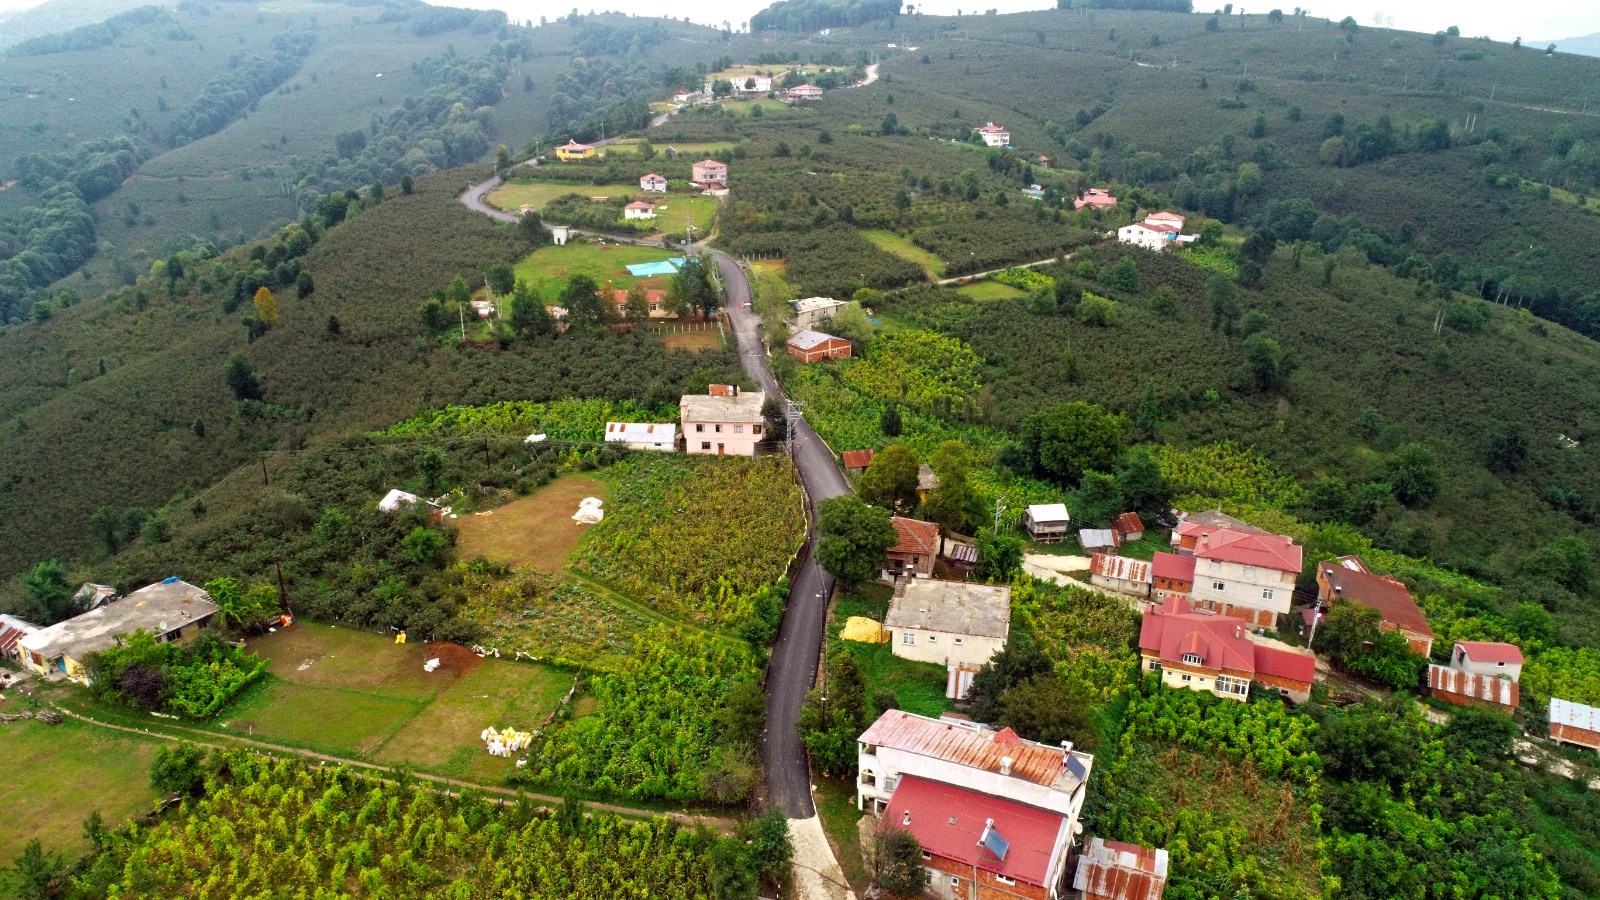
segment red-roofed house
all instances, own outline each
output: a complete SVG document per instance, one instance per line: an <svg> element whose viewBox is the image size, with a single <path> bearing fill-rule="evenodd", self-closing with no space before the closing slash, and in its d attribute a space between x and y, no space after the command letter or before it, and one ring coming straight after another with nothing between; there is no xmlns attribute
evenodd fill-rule
<svg viewBox="0 0 1600 900"><path fill-rule="evenodd" d="M844 469L848 472L864 472L871 462L875 455L875 450L869 448L844 451L841 455Z"/></svg>
<svg viewBox="0 0 1600 900"><path fill-rule="evenodd" d="M665 193L668 189L668 180L663 176L657 173L652 173L644 175L640 179L640 189L647 192L652 192Z"/></svg>
<svg viewBox="0 0 1600 900"><path fill-rule="evenodd" d="M930 870L933 891L940 897L1025 897L1047 900L1064 896L1066 866L1094 757L1073 750L1068 741L1057 747L1024 740L1008 728L997 731L972 722L919 716L889 709L858 738L858 807L883 813L880 830L898 828L912 831L924 848L924 866Z"/></svg>
<svg viewBox="0 0 1600 900"><path fill-rule="evenodd" d="M21 639L39 631L39 627L23 620L9 615L0 615L0 658L16 660L20 660L20 653L18 647Z"/></svg>
<svg viewBox="0 0 1600 900"><path fill-rule="evenodd" d="M1178 214L1163 211L1151 214L1145 217L1144 222L1151 225L1169 226L1176 230L1181 231L1186 222L1186 218Z"/></svg>
<svg viewBox="0 0 1600 900"><path fill-rule="evenodd" d="M1158 605L1162 604L1170 597L1181 597L1188 600L1192 592L1195 568L1195 560L1193 556L1162 552L1156 552L1153 556L1151 567L1153 582L1151 599Z"/></svg>
<svg viewBox="0 0 1600 900"><path fill-rule="evenodd" d="M646 302L648 306L648 317L653 318L675 318L677 314L671 310L667 291L660 289L647 289L646 294ZM619 317L625 317L627 313L626 304L629 291L620 289L611 289L601 291L602 299L608 294L615 307Z"/></svg>
<svg viewBox="0 0 1600 900"><path fill-rule="evenodd" d="M1347 556L1319 563L1317 569L1318 599L1320 607L1328 607L1338 598L1378 610L1381 616L1380 629L1387 631L1397 631L1406 638L1412 651L1426 657L1431 653L1434 636L1422 612L1405 586L1391 577L1374 574L1358 556Z"/></svg>
<svg viewBox="0 0 1600 900"><path fill-rule="evenodd" d="M652 219L656 218L653 204L645 201L636 201L628 204L624 207L624 216L626 220L643 219Z"/></svg>
<svg viewBox="0 0 1600 900"><path fill-rule="evenodd" d="M1248 623L1235 617L1196 612L1179 596L1144 615L1139 642L1143 672L1160 672L1163 683L1170 687L1207 691L1221 697L1245 701L1252 683L1277 688L1297 703L1307 700L1315 675L1315 658L1311 653L1257 642L1250 636Z"/></svg>
<svg viewBox="0 0 1600 900"><path fill-rule="evenodd" d="M889 549L886 567L880 574L881 579L891 583L900 578L924 577L931 576L934 563L940 551L940 537L939 526L935 523L896 516L891 520L898 534L898 543Z"/></svg>
<svg viewBox="0 0 1600 900"><path fill-rule="evenodd" d="M1177 230L1165 225L1152 225L1140 222L1118 228L1117 239L1120 242L1159 252L1167 248L1176 238L1178 234Z"/></svg>
<svg viewBox="0 0 1600 900"><path fill-rule="evenodd" d="M1086 842L1074 876L1073 887L1080 892L1085 900L1160 900L1167 878L1169 860L1168 851L1094 837Z"/></svg>
<svg viewBox="0 0 1600 900"><path fill-rule="evenodd" d="M1074 209L1082 209L1086 207L1097 209L1110 208L1115 207L1118 202L1118 198L1105 189L1097 188L1088 188L1074 200Z"/></svg>
<svg viewBox="0 0 1600 900"><path fill-rule="evenodd" d="M1302 565L1302 549L1288 537L1270 534L1253 528L1243 529L1182 517L1172 536L1173 548L1180 553L1187 551L1196 558L1192 598L1196 608L1242 618L1256 626L1275 627L1278 616L1289 612L1293 588Z"/></svg>
<svg viewBox="0 0 1600 900"><path fill-rule="evenodd" d="M559 161L570 161L586 159L594 153L596 147L570 140L567 144L559 146L556 150Z"/></svg>
<svg viewBox="0 0 1600 900"><path fill-rule="evenodd" d="M1454 644L1449 666L1430 664L1428 671L1428 685L1432 696L1456 705L1483 703L1514 711L1520 703L1519 678L1524 659L1519 648L1508 643L1496 642L1459 641Z"/></svg>
<svg viewBox="0 0 1600 900"><path fill-rule="evenodd" d="M1129 511L1117 516L1112 523L1112 529L1118 536L1122 543L1136 542L1143 539L1145 528L1137 513Z"/></svg>
<svg viewBox="0 0 1600 900"><path fill-rule="evenodd" d="M986 125L975 129L975 131L987 147L1004 147L1010 144L1011 137L1009 131L1002 127L996 125L990 121Z"/></svg>
<svg viewBox="0 0 1600 900"><path fill-rule="evenodd" d="M1070 816L907 774L903 777L878 824L878 832L886 834L898 829L913 833L922 847L924 867L930 872L930 893L941 898L993 897L1052 898L1061 897L1072 837Z"/></svg>
<svg viewBox="0 0 1600 900"><path fill-rule="evenodd" d="M729 170L727 164L711 159L707 159L692 165L692 180L695 184L703 186L712 183L724 186L727 182Z"/></svg>

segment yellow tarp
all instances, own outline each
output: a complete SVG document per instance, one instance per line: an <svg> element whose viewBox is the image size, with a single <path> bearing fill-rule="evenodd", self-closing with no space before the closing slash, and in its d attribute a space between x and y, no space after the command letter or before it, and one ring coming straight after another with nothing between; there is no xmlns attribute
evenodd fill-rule
<svg viewBox="0 0 1600 900"><path fill-rule="evenodd" d="M885 643L890 640L890 636L879 623L869 618L853 616L848 618L840 636L844 640L866 643Z"/></svg>

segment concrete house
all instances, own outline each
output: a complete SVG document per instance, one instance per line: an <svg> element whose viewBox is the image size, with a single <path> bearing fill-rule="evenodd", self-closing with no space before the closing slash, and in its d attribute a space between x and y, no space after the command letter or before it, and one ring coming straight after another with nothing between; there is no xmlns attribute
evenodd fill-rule
<svg viewBox="0 0 1600 900"><path fill-rule="evenodd" d="M1196 608L1242 618L1254 626L1275 628L1278 616L1289 612L1295 580L1301 569L1303 549L1287 537L1269 534L1253 527L1237 528L1204 514L1197 517L1180 516L1178 527L1172 533L1171 543L1175 553L1193 555L1196 560L1192 598Z"/></svg>
<svg viewBox="0 0 1600 900"><path fill-rule="evenodd" d="M1519 648L1508 643L1496 642L1458 641L1453 645L1449 666L1430 664L1427 675L1429 692L1434 697L1455 705L1463 706L1479 703L1497 707L1507 712L1513 712L1520 704L1520 673L1524 660Z"/></svg>
<svg viewBox="0 0 1600 900"><path fill-rule="evenodd" d="M734 87L735 92L741 95L756 95L770 93L773 87L773 80L770 76L752 75L733 79L732 83Z"/></svg>
<svg viewBox="0 0 1600 900"><path fill-rule="evenodd" d="M1381 614L1380 630L1397 631L1405 637L1412 651L1425 657L1431 654L1434 635L1418 605L1403 583L1390 577L1374 574L1359 557L1351 555L1317 565L1318 605L1324 613L1337 600L1341 599L1377 610Z"/></svg>
<svg viewBox="0 0 1600 900"><path fill-rule="evenodd" d="M852 347L849 341L825 333L809 330L802 330L790 337L785 345L789 355L800 362L807 363L836 359L847 359L851 357Z"/></svg>
<svg viewBox="0 0 1600 900"><path fill-rule="evenodd" d="M640 189L647 192L664 193L668 191L668 180L663 176L657 173L649 173L640 178Z"/></svg>
<svg viewBox="0 0 1600 900"><path fill-rule="evenodd" d="M1011 136L1008 130L996 125L991 121L982 126L975 129L975 133L980 137L985 146L998 148L1008 146L1011 140Z"/></svg>
<svg viewBox="0 0 1600 900"><path fill-rule="evenodd" d="M880 579L886 582L893 583L901 579L911 579L931 576L933 567L941 548L940 527L935 523L897 516L890 519L898 534L898 543L889 549L885 567L880 573Z"/></svg>
<svg viewBox="0 0 1600 900"><path fill-rule="evenodd" d="M1158 605L1162 604L1170 597L1181 597L1187 600L1192 595L1195 567L1195 558L1190 556L1158 551L1153 556L1151 567L1153 581L1151 599Z"/></svg>
<svg viewBox="0 0 1600 900"><path fill-rule="evenodd" d="M795 312L795 327L799 330L818 330L818 326L831 322L834 316L841 307L845 306L846 302L824 297L813 297L791 301Z"/></svg>
<svg viewBox="0 0 1600 900"><path fill-rule="evenodd" d="M692 182L703 187L710 183L725 185L728 179L729 169L727 164L711 159L706 159L692 165Z"/></svg>
<svg viewBox="0 0 1600 900"><path fill-rule="evenodd" d="M1097 188L1089 188L1080 194L1074 201L1073 205L1075 210L1087 207L1095 209L1102 209L1115 207L1118 202L1118 198L1105 189Z"/></svg>
<svg viewBox="0 0 1600 900"><path fill-rule="evenodd" d="M890 633L893 656L946 666L948 698L965 700L974 674L1007 644L1011 608L1009 586L922 579L913 579L897 584L883 627Z"/></svg>
<svg viewBox="0 0 1600 900"><path fill-rule="evenodd" d="M1064 503L1031 505L1026 508L1023 525L1031 540L1040 543L1058 543L1065 539L1070 530L1070 515Z"/></svg>
<svg viewBox="0 0 1600 900"><path fill-rule="evenodd" d="M1050 900L1067 896L1066 874L1094 757L1074 750L1069 742L1057 747L1024 740L1008 728L995 731L976 723L919 716L889 709L858 740L858 806L881 814L878 831L909 830L924 848L923 864L930 874L929 894L946 900L1021 897Z"/></svg>
<svg viewBox="0 0 1600 900"><path fill-rule="evenodd" d="M625 220L654 219L656 215L653 204L643 201L636 201L628 204L624 207L624 216Z"/></svg>
<svg viewBox="0 0 1600 900"><path fill-rule="evenodd" d="M1252 684L1275 688L1297 703L1307 700L1315 677L1315 655L1252 635L1246 621L1230 616L1195 612L1187 601L1175 596L1143 616L1139 643L1142 672L1159 672L1164 686L1209 692L1223 698L1245 701Z"/></svg>
<svg viewBox="0 0 1600 900"><path fill-rule="evenodd" d="M1152 585L1152 563L1132 558L1096 552L1091 559L1091 583L1115 591L1144 599L1149 599Z"/></svg>
<svg viewBox="0 0 1600 900"><path fill-rule="evenodd" d="M560 161L576 161L590 158L597 151L593 145L582 144L575 141L569 141L566 145L559 146L556 150L557 156Z"/></svg>
<svg viewBox="0 0 1600 900"><path fill-rule="evenodd" d="M1097 836L1088 840L1080 857L1073 881L1073 888L1080 892L1084 900L1161 900L1169 869L1169 856L1166 850L1150 848L1123 842L1107 841Z"/></svg>
<svg viewBox="0 0 1600 900"><path fill-rule="evenodd" d="M605 428L604 441L608 443L619 443L630 449L671 452L676 450L677 438L677 424L607 422Z"/></svg>
<svg viewBox="0 0 1600 900"><path fill-rule="evenodd" d="M1157 252L1163 251L1175 242L1180 232L1170 225L1157 225L1142 222L1120 227L1117 232L1117 241Z"/></svg>
<svg viewBox="0 0 1600 900"><path fill-rule="evenodd" d="M789 89L788 94L790 98L795 100L810 101L819 100L823 94L823 89L817 86L808 84L802 84Z"/></svg>
<svg viewBox="0 0 1600 900"><path fill-rule="evenodd" d="M1118 536L1122 543L1136 542L1143 538L1145 529L1143 524L1137 513L1129 511L1117 516L1112 523L1112 529Z"/></svg>
<svg viewBox="0 0 1600 900"><path fill-rule="evenodd" d="M1556 698L1551 698L1548 711L1549 735L1552 740L1600 751L1600 708L1580 704Z"/></svg>
<svg viewBox="0 0 1600 900"><path fill-rule="evenodd" d="M37 674L89 682L83 659L89 654L110 648L121 638L140 630L151 633L160 642L187 642L209 623L219 608L204 590L174 577L130 593L125 597L23 637L18 645L23 665Z"/></svg>
<svg viewBox="0 0 1600 900"><path fill-rule="evenodd" d="M755 446L763 439L765 423L761 411L765 396L762 392L741 392L736 385L711 385L709 395L684 395L680 401L680 422L688 454L701 454L755 456Z"/></svg>

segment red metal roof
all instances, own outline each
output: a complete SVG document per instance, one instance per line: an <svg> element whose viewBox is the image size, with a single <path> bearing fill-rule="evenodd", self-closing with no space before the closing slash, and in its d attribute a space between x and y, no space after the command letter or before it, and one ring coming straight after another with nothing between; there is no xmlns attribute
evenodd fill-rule
<svg viewBox="0 0 1600 900"><path fill-rule="evenodd" d="M1354 569L1340 562L1328 561L1318 564L1324 579L1335 596L1378 610L1384 621L1403 630L1432 638L1433 633L1419 607L1405 586L1396 580L1370 573L1359 559L1352 557L1353 562L1363 565L1361 570Z"/></svg>
<svg viewBox="0 0 1600 900"><path fill-rule="evenodd" d="M939 526L935 523L895 516L891 520L899 535L898 545L890 548L889 553L904 553L928 555L936 555L939 548Z"/></svg>
<svg viewBox="0 0 1600 900"><path fill-rule="evenodd" d="M1096 553L1091 558L1091 575L1097 575L1120 580L1142 583L1147 585L1151 583L1151 572L1150 563L1132 558Z"/></svg>
<svg viewBox="0 0 1600 900"><path fill-rule="evenodd" d="M1011 733L1004 738L998 733L972 727L953 724L897 710L887 710L858 739L864 743L944 760L994 773L1000 773L1004 757L1012 758L1011 776L1060 790L1070 792L1087 779L1093 756L1074 752L1069 754L1061 748L1022 740Z"/></svg>
<svg viewBox="0 0 1600 900"><path fill-rule="evenodd" d="M1152 564L1153 577L1193 583L1196 559L1192 556L1182 555L1158 551L1153 555Z"/></svg>
<svg viewBox="0 0 1600 900"><path fill-rule="evenodd" d="M1298 652L1286 649L1256 645L1255 665L1258 674L1293 680L1310 685L1315 679L1315 658L1312 654Z"/></svg>
<svg viewBox="0 0 1600 900"><path fill-rule="evenodd" d="M1193 612L1190 604L1181 597L1169 597L1162 607L1146 614L1141 625L1139 649L1155 654L1164 664L1182 664L1184 654L1197 654L1201 659L1201 666L1215 670L1227 669L1250 674L1273 676L1310 684L1315 678L1315 658L1310 654L1256 644L1247 637L1248 624L1235 617Z"/></svg>
<svg viewBox="0 0 1600 900"><path fill-rule="evenodd" d="M1208 528L1198 535L1194 551L1196 557L1209 560L1217 560L1299 574L1301 568L1303 549L1286 536L1262 533L1238 531L1227 528Z"/></svg>
<svg viewBox="0 0 1600 900"><path fill-rule="evenodd" d="M1145 529L1143 524L1136 512L1125 512L1117 517L1112 524L1113 529L1124 536L1134 533L1142 533Z"/></svg>
<svg viewBox="0 0 1600 900"><path fill-rule="evenodd" d="M1500 642L1457 641L1455 647L1459 650L1464 650L1468 659L1473 662L1515 664L1520 665L1524 663L1524 658L1519 648L1512 644Z"/></svg>
<svg viewBox="0 0 1600 900"><path fill-rule="evenodd" d="M843 465L847 469L864 469L871 463L876 451L872 449L845 450L842 454Z"/></svg>
<svg viewBox="0 0 1600 900"><path fill-rule="evenodd" d="M15 653L17 645L23 637L38 630L36 626L10 616L0 616L0 657L7 657Z"/></svg>
<svg viewBox="0 0 1600 900"><path fill-rule="evenodd" d="M903 775L878 826L881 833L903 828L916 836L924 851L1028 884L1046 887L1055 860L1056 846L1068 824L1067 817L1043 809L911 775ZM1003 860L979 843L991 821L993 830L1009 844ZM1067 841L1061 840L1060 854L1065 854Z"/></svg>

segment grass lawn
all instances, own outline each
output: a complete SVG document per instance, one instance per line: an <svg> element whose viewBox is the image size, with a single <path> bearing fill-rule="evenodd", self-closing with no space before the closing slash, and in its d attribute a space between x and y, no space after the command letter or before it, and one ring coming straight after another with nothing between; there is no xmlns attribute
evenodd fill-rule
<svg viewBox="0 0 1600 900"><path fill-rule="evenodd" d="M886 585L873 583L860 586L838 597L834 605L833 619L829 627L829 654L842 649L852 654L860 665L870 693L885 689L893 691L901 708L912 713L935 717L955 708L953 702L945 697L946 671L942 666L894 657L890 644L867 644L839 639L839 634L849 616L862 616L882 623L886 615L892 588Z"/></svg>
<svg viewBox="0 0 1600 900"><path fill-rule="evenodd" d="M75 854L88 849L80 825L92 812L99 811L107 827L114 828L133 816L150 810L158 796L149 785L149 766L162 742L68 720L54 727L31 720L0 726L0 759L4 759L4 778L0 780L0 807L8 810L5 827L0 827L0 865L8 865L30 840L39 839L46 851L63 851Z"/></svg>
<svg viewBox="0 0 1600 900"><path fill-rule="evenodd" d="M765 114L788 109L788 105L778 100L764 97L758 99L722 101L722 106L736 115L747 116L756 108L761 108Z"/></svg>
<svg viewBox="0 0 1600 900"><path fill-rule="evenodd" d="M631 196L640 192L637 184L612 183L591 185L576 185L564 182L542 181L505 183L488 195L488 203L515 214L525 203L541 210L549 201L573 192L585 196Z"/></svg>
<svg viewBox="0 0 1600 900"><path fill-rule="evenodd" d="M1025 296L1022 291L1009 285L996 281L986 279L976 281L958 288L959 292L973 300L986 301L1004 300Z"/></svg>
<svg viewBox="0 0 1600 900"><path fill-rule="evenodd" d="M855 807L855 784L852 780L828 778L818 775L813 778L815 803L825 831L835 850L835 854L847 880L854 886L867 886L871 879L864 860L858 835L858 822L865 814Z"/></svg>
<svg viewBox="0 0 1600 900"><path fill-rule="evenodd" d="M685 193L670 193L665 195L657 194L650 195L651 201L656 204L656 226L662 233L669 233L682 237L686 214L695 231L694 235L696 240L703 238L711 226L717 210L719 198Z"/></svg>
<svg viewBox="0 0 1600 900"><path fill-rule="evenodd" d="M675 258L683 254L656 248L625 244L583 242L544 247L518 261L515 266L516 277L527 281L534 290L548 302L555 303L570 277L576 274L584 274L594 279L599 286L625 290L641 282L648 288L667 288L669 279L665 277L638 279L630 275L625 267L629 265Z"/></svg>
<svg viewBox="0 0 1600 900"><path fill-rule="evenodd" d="M1138 542L1124 543L1118 550L1119 555L1149 561L1157 551L1170 551L1169 531L1152 529L1146 531L1143 537Z"/></svg>
<svg viewBox="0 0 1600 900"><path fill-rule="evenodd" d="M671 350L687 350L697 352L710 349L721 349L727 345L723 332L718 329L713 328L694 331L670 332L662 336L663 342Z"/></svg>
<svg viewBox="0 0 1600 900"><path fill-rule="evenodd" d="M268 659L272 680L244 696L226 715L226 728L268 741L310 748L332 754L409 765L430 771L496 783L511 763L500 759L475 760L474 754L484 754L478 735L488 725L536 728L571 682L562 671L531 663L481 658L456 645L411 643L400 645L383 635L304 623L254 641L250 649ZM423 670L424 660L437 656L443 664L431 674Z"/></svg>
<svg viewBox="0 0 1600 900"><path fill-rule="evenodd" d="M942 259L899 235L886 229L868 229L859 233L879 248L921 266L930 279L941 277L945 263Z"/></svg>
<svg viewBox="0 0 1600 900"><path fill-rule="evenodd" d="M686 142L650 141L652 147L660 154L665 153L670 148L680 155L689 155L698 159L723 151L732 149L736 143L732 141L692 141ZM606 146L605 152L621 155L636 155L646 138L628 138Z"/></svg>
<svg viewBox="0 0 1600 900"><path fill-rule="evenodd" d="M750 268L755 275L759 276L772 274L783 275L786 270L786 259L778 259L754 260L749 263Z"/></svg>
<svg viewBox="0 0 1600 900"><path fill-rule="evenodd" d="M601 480L584 475L569 474L558 478L530 495L495 509L461 517L456 523L460 533L455 552L458 559L467 560L479 555L516 568L532 567L552 575L566 568L567 560L587 527L570 519L581 500L590 496L606 499L607 485Z"/></svg>

